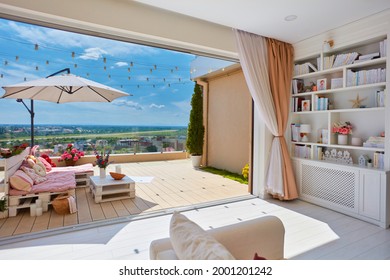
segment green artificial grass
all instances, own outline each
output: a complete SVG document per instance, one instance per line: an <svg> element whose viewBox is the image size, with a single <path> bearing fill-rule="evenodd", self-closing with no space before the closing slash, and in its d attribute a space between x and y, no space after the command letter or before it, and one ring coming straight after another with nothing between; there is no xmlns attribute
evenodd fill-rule
<svg viewBox="0 0 390 280"><path fill-rule="evenodd" d="M229 179L234 180L243 184L248 184L248 180L243 177L242 175L235 173L230 172L225 170L218 169L213 167L201 167L201 170L215 174L222 176Z"/></svg>

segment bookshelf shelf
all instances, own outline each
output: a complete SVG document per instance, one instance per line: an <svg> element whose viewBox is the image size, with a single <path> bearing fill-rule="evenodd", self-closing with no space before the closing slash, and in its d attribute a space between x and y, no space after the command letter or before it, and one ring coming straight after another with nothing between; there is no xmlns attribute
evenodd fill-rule
<svg viewBox="0 0 390 280"><path fill-rule="evenodd" d="M301 199L342 212L387 228L390 224L390 156L390 142L385 140L384 135L390 135L390 102L386 96L386 92L389 85L390 75L387 67L388 59L383 53L384 36L353 44L349 47L344 45L342 50L308 56L307 63L301 58L298 63L304 64L318 62L314 66L318 71L303 68L307 73L293 76L291 102L290 127L288 132L291 136L290 150L299 188ZM348 135L348 141L342 143L337 134L332 132L335 124L347 122L352 123L352 135ZM362 60L358 54L363 52L369 60L356 62L348 60L348 64L332 68L332 58L341 57L355 57ZM305 133L299 133L304 124ZM381 57L376 57L380 49ZM301 141L303 135L307 141ZM300 66L294 69L301 71Z"/></svg>

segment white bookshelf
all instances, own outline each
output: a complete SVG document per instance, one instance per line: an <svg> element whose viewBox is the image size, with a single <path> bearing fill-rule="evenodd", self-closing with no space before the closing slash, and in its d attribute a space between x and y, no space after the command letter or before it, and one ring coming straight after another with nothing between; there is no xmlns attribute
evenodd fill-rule
<svg viewBox="0 0 390 280"><path fill-rule="evenodd" d="M384 92L384 96L388 95L389 82L388 57L378 57L362 62L345 65L327 69L323 69L324 63L316 63L328 56L357 52L362 55L380 52L380 43L388 36L384 35L376 38L372 38L338 48L336 43L332 51L325 53L321 51L317 54L306 58L300 58L295 64L303 64L309 62L315 65L318 71L310 70L310 73L297 75L292 78L298 80L305 85L299 93L292 91L291 104L290 128L287 132L290 139L290 149L298 184L301 199L342 212L387 228L390 223L390 200L389 181L388 177L390 173L389 141L385 139L383 147L369 147L361 145L352 145L352 137L360 138L363 144L371 137L378 137L382 135L390 135L390 114L389 97L385 98L385 102L378 102L377 92ZM353 127L347 143L342 145L338 144L337 135L331 131L335 122L350 122ZM293 125L310 124L311 131L306 142L301 141L301 138L292 140ZM326 79L326 89L320 91L310 85L316 84L319 79ZM349 86L352 82L347 80L353 76L350 71L358 72L360 81L354 76L357 85ZM303 107L299 105L304 100L310 100L310 111L301 111ZM373 160L373 167L359 164L362 158ZM354 102L358 97L361 101L361 107L353 108ZM332 88L332 79L338 79L339 84L337 88ZM349 156L353 159L347 161L340 158ZM340 156L332 157L331 154Z"/></svg>

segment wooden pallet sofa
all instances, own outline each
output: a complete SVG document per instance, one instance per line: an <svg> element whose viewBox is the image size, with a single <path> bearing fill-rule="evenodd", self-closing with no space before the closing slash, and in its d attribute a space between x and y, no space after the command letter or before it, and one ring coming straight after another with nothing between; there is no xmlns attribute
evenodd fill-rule
<svg viewBox="0 0 390 280"><path fill-rule="evenodd" d="M3 188L4 194L8 199L8 214L2 216L8 217L16 216L19 210L29 208L37 199L50 204L59 194L68 194L75 197L75 191L76 187L89 187L89 177L93 175L93 168L92 164L87 164L79 166L65 167L53 167L45 176L46 180L37 184L34 183L29 191L22 190L18 190L12 187L12 176L15 176L21 172L20 169L23 163L23 162L30 153L30 148L28 147L19 155L3 160L4 174L3 185L0 181L0 189Z"/></svg>

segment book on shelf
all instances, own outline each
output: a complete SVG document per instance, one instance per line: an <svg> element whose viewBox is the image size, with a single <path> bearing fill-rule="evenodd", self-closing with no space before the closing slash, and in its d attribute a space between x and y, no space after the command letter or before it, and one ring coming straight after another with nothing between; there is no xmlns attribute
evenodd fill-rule
<svg viewBox="0 0 390 280"><path fill-rule="evenodd" d="M324 70L332 68L335 57L335 55L330 55L332 56L324 56L323 59L323 68Z"/></svg>
<svg viewBox="0 0 390 280"><path fill-rule="evenodd" d="M294 67L294 75L300 75L307 74L313 72L317 72L318 70L316 66L309 62L305 62L307 63L299 64L295 64Z"/></svg>
<svg viewBox="0 0 390 280"><path fill-rule="evenodd" d="M327 97L321 97L316 95L314 99L314 105L315 111L319 111L328 110L329 100Z"/></svg>
<svg viewBox="0 0 390 280"><path fill-rule="evenodd" d="M294 97L293 99L292 97L291 111L294 112L301 112L302 110L302 101L303 101L306 99L302 97Z"/></svg>
<svg viewBox="0 0 390 280"><path fill-rule="evenodd" d="M385 107L385 99L386 93L385 95L385 90L379 90L377 91L376 92L375 99L376 107Z"/></svg>
<svg viewBox="0 0 390 280"><path fill-rule="evenodd" d="M291 140L294 142L299 142L300 138L300 124L298 123L292 123L291 126Z"/></svg>
<svg viewBox="0 0 390 280"><path fill-rule="evenodd" d="M352 53L340 54L336 55L336 56L333 63L332 68L339 67L344 65L348 65L353 63L359 55L359 53L355 52L350 52Z"/></svg>
<svg viewBox="0 0 390 280"><path fill-rule="evenodd" d="M300 158L311 159L311 146L299 145L298 144L294 146L294 156Z"/></svg>
<svg viewBox="0 0 390 280"><path fill-rule="evenodd" d="M386 57L387 55L387 39L386 39L380 42L380 57Z"/></svg>
<svg viewBox="0 0 390 280"><path fill-rule="evenodd" d="M292 81L292 85L293 89L292 87L293 94L302 93L304 90L304 81L301 79L293 79Z"/></svg>
<svg viewBox="0 0 390 280"><path fill-rule="evenodd" d="M343 86L343 78L332 78L331 81L331 89L333 89L342 88Z"/></svg>
<svg viewBox="0 0 390 280"><path fill-rule="evenodd" d="M317 160L322 160L323 158L322 159L323 155L323 147L317 146L315 146L313 152L314 152L313 155L314 159Z"/></svg>
<svg viewBox="0 0 390 280"><path fill-rule="evenodd" d="M374 152L373 161L373 167L376 168L383 169L384 167L384 153L382 152Z"/></svg>
<svg viewBox="0 0 390 280"><path fill-rule="evenodd" d="M357 71L347 70L347 87L354 86L364 85L369 84L385 82L386 80L386 68L379 68L377 69L363 70Z"/></svg>

